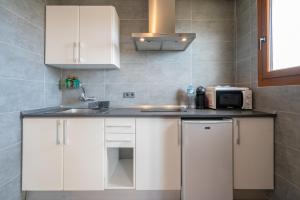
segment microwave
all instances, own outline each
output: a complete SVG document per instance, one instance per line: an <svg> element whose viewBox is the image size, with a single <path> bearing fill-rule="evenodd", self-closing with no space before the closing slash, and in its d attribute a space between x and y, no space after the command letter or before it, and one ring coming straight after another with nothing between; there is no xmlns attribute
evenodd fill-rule
<svg viewBox="0 0 300 200"><path fill-rule="evenodd" d="M206 88L206 92L205 94L207 99L208 107L212 109L243 109L248 110L252 109L252 90L248 88L244 87L240 87L220 86L216 86L212 87L208 87Z"/></svg>

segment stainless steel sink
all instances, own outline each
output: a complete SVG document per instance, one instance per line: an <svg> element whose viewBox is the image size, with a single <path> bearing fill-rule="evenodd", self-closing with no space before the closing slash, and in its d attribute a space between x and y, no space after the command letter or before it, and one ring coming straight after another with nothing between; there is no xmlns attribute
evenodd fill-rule
<svg viewBox="0 0 300 200"><path fill-rule="evenodd" d="M54 112L54 113L69 114L94 114L98 113L103 114L109 111L107 110L109 109L102 110L96 109L80 108L72 108L74 109L70 109L62 110Z"/></svg>

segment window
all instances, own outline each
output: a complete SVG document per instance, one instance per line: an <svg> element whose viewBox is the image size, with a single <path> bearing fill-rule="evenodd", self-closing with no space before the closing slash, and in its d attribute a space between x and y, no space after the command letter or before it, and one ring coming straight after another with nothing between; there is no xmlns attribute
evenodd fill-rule
<svg viewBox="0 0 300 200"><path fill-rule="evenodd" d="M300 84L300 11L300 0L258 0L258 32L259 42L258 65L258 77L259 86L280 85L296 85Z"/></svg>

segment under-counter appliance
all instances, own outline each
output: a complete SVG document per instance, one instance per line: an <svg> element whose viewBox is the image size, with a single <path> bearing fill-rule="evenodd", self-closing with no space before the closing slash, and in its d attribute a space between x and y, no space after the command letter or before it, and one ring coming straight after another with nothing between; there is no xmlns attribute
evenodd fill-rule
<svg viewBox="0 0 300 200"><path fill-rule="evenodd" d="M187 121L183 120L182 125L182 139L183 144L182 155L182 177L183 183L182 200L233 200L233 164L232 141L232 120L195 120L197 121L189 120Z"/></svg>
<svg viewBox="0 0 300 200"><path fill-rule="evenodd" d="M252 90L248 88L244 87L240 87L220 86L214 86L212 87L207 87L206 90L206 97L208 101L208 107L214 109L243 109L247 110L252 109Z"/></svg>

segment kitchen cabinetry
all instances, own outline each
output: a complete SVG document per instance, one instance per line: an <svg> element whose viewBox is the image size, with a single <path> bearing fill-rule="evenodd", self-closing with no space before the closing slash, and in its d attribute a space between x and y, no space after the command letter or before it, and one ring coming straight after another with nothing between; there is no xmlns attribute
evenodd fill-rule
<svg viewBox="0 0 300 200"><path fill-rule="evenodd" d="M119 30L119 19L114 7L110 6L46 6L46 37L45 62L46 64L62 68L76 68L80 69L101 68L120 68Z"/></svg>
<svg viewBox="0 0 300 200"><path fill-rule="evenodd" d="M181 188L181 119L171 118L137 118L136 121L136 190L180 190Z"/></svg>
<svg viewBox="0 0 300 200"><path fill-rule="evenodd" d="M55 64L66 65L77 64L76 58L78 55L78 50L77 46L79 41L79 6L46 6L46 30L45 59L45 63L51 65L57 65Z"/></svg>
<svg viewBox="0 0 300 200"><path fill-rule="evenodd" d="M23 118L23 147L22 190L33 191L84 190L121 189L152 190L181 190L181 118L126 118L108 118ZM274 183L274 118L260 118L233 118L233 125L233 169L234 189L273 189ZM193 161L191 156L198 157L193 147L202 149L199 153L202 157L208 156L208 161L215 162L230 163L231 149L231 142L226 143L226 151L207 151L211 146L206 147L202 140L207 138L205 134L201 134L195 126L195 136L204 144L198 147L195 141L187 141L185 134L185 141L186 149L183 153L187 160L183 160L185 168L183 183L187 187L187 176L191 170L196 170L201 167L208 171L202 176L207 176L208 172L212 174L216 166L209 167L209 162L204 163ZM209 134L209 142L225 142L225 138L232 140L231 134L225 135L225 129L219 128L222 134ZM221 155L226 160L213 159L215 155ZM190 180L199 181L191 173ZM215 133L205 125L206 132ZM215 178L220 183L221 174ZM191 142L196 145L191 146L186 142ZM224 176L228 177L224 171L220 171ZM229 164L226 171L231 171ZM203 188L209 186L206 182ZM211 149L217 150L217 146ZM232 174L228 180L232 180ZM223 146L217 145L219 149ZM227 126L232 127L231 123Z"/></svg>
<svg viewBox="0 0 300 200"><path fill-rule="evenodd" d="M23 157L22 190L36 191L67 190L103 190L104 186L103 168L104 146L104 119L79 118L73 119L33 118L23 119Z"/></svg>
<svg viewBox="0 0 300 200"><path fill-rule="evenodd" d="M63 156L62 135L62 124L61 120L51 119L27 119L27 118L23 120L23 157L22 186L22 190L43 190L47 191L52 190L63 190Z"/></svg>
<svg viewBox="0 0 300 200"><path fill-rule="evenodd" d="M135 126L135 118L106 118L105 121L105 129L106 163L106 176L105 189L135 189Z"/></svg>
<svg viewBox="0 0 300 200"><path fill-rule="evenodd" d="M274 118L235 118L234 121L234 189L274 189Z"/></svg>

